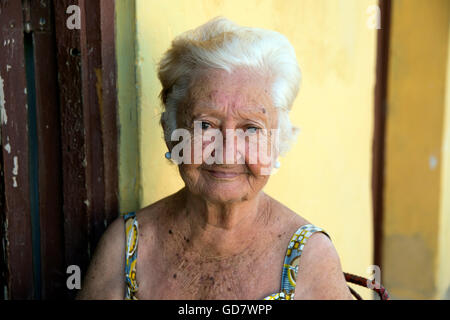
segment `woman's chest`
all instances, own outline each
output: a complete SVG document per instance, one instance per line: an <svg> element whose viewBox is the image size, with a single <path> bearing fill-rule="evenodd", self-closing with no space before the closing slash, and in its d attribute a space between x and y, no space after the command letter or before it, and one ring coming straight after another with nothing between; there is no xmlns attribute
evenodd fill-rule
<svg viewBox="0 0 450 320"><path fill-rule="evenodd" d="M284 256L282 250L273 249L260 252L260 250L250 251L245 254L224 259L211 257L206 258L177 252L167 253L158 255L154 254L139 257L137 272L137 278L139 289L137 296L140 299L193 299L197 300L206 299L261 299L280 290L282 267Z"/></svg>

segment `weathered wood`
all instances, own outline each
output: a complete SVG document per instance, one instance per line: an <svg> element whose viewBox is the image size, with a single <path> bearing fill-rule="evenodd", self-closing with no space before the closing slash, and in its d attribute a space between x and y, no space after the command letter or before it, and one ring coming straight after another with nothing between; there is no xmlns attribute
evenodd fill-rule
<svg viewBox="0 0 450 320"><path fill-rule="evenodd" d="M88 246L88 228L86 180L85 166L87 161L85 147L86 143L83 118L84 113L82 96L81 57L80 30L75 29L69 30L66 25L67 16L66 11L69 5L79 5L79 1L67 0L53 0L55 11L55 24L58 72L58 82L60 98L61 134L61 149L63 177L63 202L64 224L65 250L66 265L77 265L85 271L89 261Z"/></svg>
<svg viewBox="0 0 450 320"><path fill-rule="evenodd" d="M0 208L2 262L0 266L0 297L26 299L33 297L33 290L43 298L58 298L75 294L66 290L66 268L70 265L80 266L84 277L91 253L106 227L118 215L117 126L117 104L114 29L114 0L34 0L12 1L0 0L1 49L0 54L1 97L2 107L2 151L1 155ZM73 4L81 8L81 30L67 28L67 8ZM38 141L31 147L29 137L35 133ZM27 79L34 89L32 95L27 94ZM36 107L28 112L27 99ZM35 151L38 159L29 157ZM35 263L33 270L33 251L34 247ZM24 30L27 45L24 49ZM35 275L33 283L33 271L41 273Z"/></svg>
<svg viewBox="0 0 450 320"><path fill-rule="evenodd" d="M0 149L0 300L5 300L7 297L4 295L7 294L7 277L8 279L6 260L7 262L6 250L4 241L6 232L5 218L5 203L4 194L5 196L4 189L5 191L4 184L4 174L3 170L4 166L3 161L3 153ZM1 145L1 137L0 139L0 147Z"/></svg>
<svg viewBox="0 0 450 320"><path fill-rule="evenodd" d="M117 113L116 74L114 32L114 1L86 0L74 1L55 1L55 14L58 54L59 81L61 100L62 137L63 161L64 208L66 237L66 265L75 264L80 266L84 274L90 257L106 227L118 214L117 130ZM65 27L66 9L69 4L79 6L81 10L81 30L70 30ZM77 139L79 145L72 150L70 137ZM73 185L73 174L79 178L79 184ZM74 163L82 163L82 168ZM80 209L80 201L84 206ZM70 202L70 208L65 206Z"/></svg>
<svg viewBox="0 0 450 320"><path fill-rule="evenodd" d="M40 233L41 263L42 290L41 295L42 299L55 298L61 298L66 288L65 283L64 232L64 219L62 207L62 192L61 139L57 75L56 54L52 4L50 0L32 0L31 5L31 25L33 37L35 73L36 103L39 173L39 199Z"/></svg>
<svg viewBox="0 0 450 320"><path fill-rule="evenodd" d="M33 276L32 243L30 215L30 200L28 136L27 83L26 78L23 33L22 5L20 1L9 1L1 0L0 5L0 74L1 133L5 192L4 225L2 229L6 231L2 235L2 240L5 246L7 282L5 291L8 299L33 299Z"/></svg>
<svg viewBox="0 0 450 320"><path fill-rule="evenodd" d="M86 159L87 199L88 203L87 208L89 223L89 246L90 250L94 250L99 239L105 228L105 205L104 201L105 197L104 170L102 124L103 103L102 105L102 72L101 49L100 12L100 4L99 0L84 0L80 2L82 16L81 31L81 35L82 81L82 89L84 116L84 122L86 138L89 142L86 146Z"/></svg>
<svg viewBox="0 0 450 320"><path fill-rule="evenodd" d="M102 121L104 168L105 198L105 218L108 224L112 222L119 214L118 176L118 118L117 109L118 105L117 86L117 67L116 60L115 31L115 0L100 0L101 16L102 76L102 111Z"/></svg>

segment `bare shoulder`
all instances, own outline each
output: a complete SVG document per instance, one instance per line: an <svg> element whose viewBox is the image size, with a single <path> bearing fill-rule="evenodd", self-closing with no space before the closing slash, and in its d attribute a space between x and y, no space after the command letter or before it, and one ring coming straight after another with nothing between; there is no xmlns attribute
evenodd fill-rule
<svg viewBox="0 0 450 320"><path fill-rule="evenodd" d="M352 297L344 277L339 256L330 238L321 232L315 232L307 241L304 247L299 263L295 299L352 299ZM300 227L309 224L314 224L301 216L281 203L274 199L270 198L272 210L277 212L277 217L286 232L291 235Z"/></svg>
<svg viewBox="0 0 450 320"><path fill-rule="evenodd" d="M78 294L77 299L123 299L125 287L123 276L125 253L125 234L123 218L119 217L110 224L102 236L97 246L94 254L92 258L86 275L83 282L82 289Z"/></svg>
<svg viewBox="0 0 450 320"><path fill-rule="evenodd" d="M343 273L339 256L332 242L324 233L316 232L308 240L304 247L299 263L296 291L296 299L301 299L340 300L353 299L349 290Z"/></svg>
<svg viewBox="0 0 450 320"><path fill-rule="evenodd" d="M124 273L125 265L125 226L123 217L119 217L110 224L102 236L98 244L83 282L82 289L78 294L77 299L123 299L125 291L125 277ZM179 197L178 193L165 198L137 211L136 215L139 227L139 252L145 253L151 250L151 245L155 243L157 235L156 231L161 224L163 219Z"/></svg>
<svg viewBox="0 0 450 320"><path fill-rule="evenodd" d="M183 195L181 191L166 197L143 208L136 213L139 226L139 237L148 240L148 238L152 238L156 235L159 228L167 223L167 218L173 216L180 209L180 204L183 200ZM149 243L147 240L145 243Z"/></svg>

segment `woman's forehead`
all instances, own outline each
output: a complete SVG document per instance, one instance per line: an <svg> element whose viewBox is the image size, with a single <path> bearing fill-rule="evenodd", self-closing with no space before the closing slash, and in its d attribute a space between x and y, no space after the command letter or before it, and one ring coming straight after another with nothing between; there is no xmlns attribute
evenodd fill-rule
<svg viewBox="0 0 450 320"><path fill-rule="evenodd" d="M215 70L210 72L204 73L197 78L192 85L190 93L191 104L194 109L216 110L219 111L224 108L242 112L254 112L266 114L273 107L270 93L271 85L270 79L259 74L242 69L231 73L221 70Z"/></svg>
<svg viewBox="0 0 450 320"><path fill-rule="evenodd" d="M240 115L245 116L254 116L260 118L270 118L270 112L268 112L268 108L262 105L239 105L231 106L209 104L205 103L201 103L201 104L193 106L192 112L194 116L207 115L212 115L222 116L230 114Z"/></svg>

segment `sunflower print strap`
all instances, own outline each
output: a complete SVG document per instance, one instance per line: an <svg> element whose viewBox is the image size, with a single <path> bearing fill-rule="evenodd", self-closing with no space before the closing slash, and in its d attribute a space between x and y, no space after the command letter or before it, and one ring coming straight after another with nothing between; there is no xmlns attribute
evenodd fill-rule
<svg viewBox="0 0 450 320"><path fill-rule="evenodd" d="M289 243L283 266L281 286L281 292L273 294L265 298L265 300L291 300L294 298L299 261L304 247L307 241L311 236L313 234L317 232L322 232L330 238L328 234L322 229L311 224L307 224L299 228L294 234Z"/></svg>
<svg viewBox="0 0 450 320"><path fill-rule="evenodd" d="M137 250L138 246L138 224L135 212L131 212L123 216L125 222L126 242L126 260L125 269L126 287L125 300L137 300L135 295L138 290L138 285L136 279Z"/></svg>

